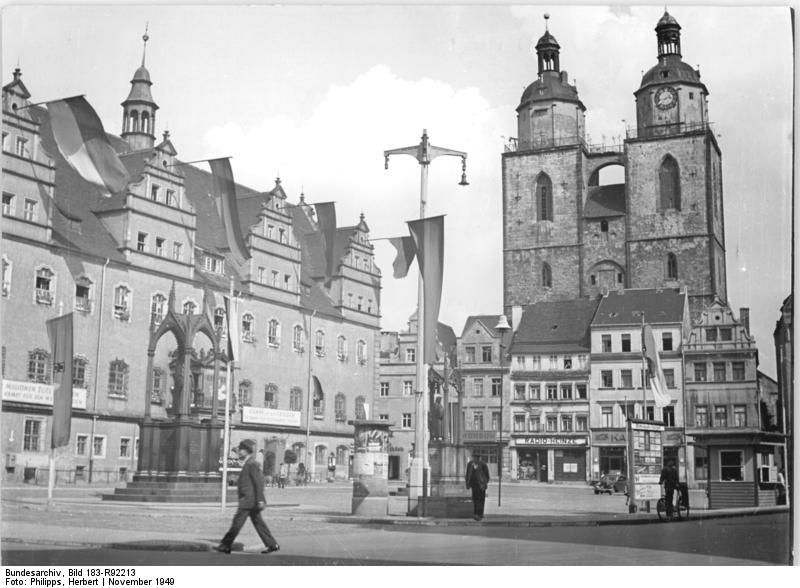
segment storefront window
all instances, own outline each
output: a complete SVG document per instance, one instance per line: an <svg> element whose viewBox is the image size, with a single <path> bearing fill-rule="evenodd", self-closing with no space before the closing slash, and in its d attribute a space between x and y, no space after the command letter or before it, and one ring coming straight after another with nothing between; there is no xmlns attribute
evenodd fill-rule
<svg viewBox="0 0 800 588"><path fill-rule="evenodd" d="M694 466L694 477L696 481L707 480L708 468L708 458L706 449L695 445Z"/></svg>
<svg viewBox="0 0 800 588"><path fill-rule="evenodd" d="M743 481L743 456L741 451L720 451L720 477L722 481Z"/></svg>

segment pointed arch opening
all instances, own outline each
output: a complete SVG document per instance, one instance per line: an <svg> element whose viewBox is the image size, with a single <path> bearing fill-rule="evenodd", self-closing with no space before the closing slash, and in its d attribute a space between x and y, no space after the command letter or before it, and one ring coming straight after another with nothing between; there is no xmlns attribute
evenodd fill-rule
<svg viewBox="0 0 800 588"><path fill-rule="evenodd" d="M659 171L659 190L660 194L659 209L664 210L670 209L681 210L680 172L677 161L670 155L666 155L662 161Z"/></svg>
<svg viewBox="0 0 800 588"><path fill-rule="evenodd" d="M673 253L668 253L667 258L667 279L676 280L678 279L678 263L677 256Z"/></svg>
<svg viewBox="0 0 800 588"><path fill-rule="evenodd" d="M535 189L535 195L534 195L538 221L553 221L553 206L552 181L546 173L541 172L536 180Z"/></svg>
<svg viewBox="0 0 800 588"><path fill-rule="evenodd" d="M550 265L546 262L542 263L541 277L542 287L547 288L552 288L552 270Z"/></svg>

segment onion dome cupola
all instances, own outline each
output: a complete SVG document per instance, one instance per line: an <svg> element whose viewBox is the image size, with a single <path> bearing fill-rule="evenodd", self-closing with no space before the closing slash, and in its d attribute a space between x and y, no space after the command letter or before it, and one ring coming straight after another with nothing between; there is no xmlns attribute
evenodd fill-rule
<svg viewBox="0 0 800 588"><path fill-rule="evenodd" d="M152 84L149 72L145 66L146 44L149 38L146 30L143 36L144 46L141 66L134 73L129 94L125 101L121 104L123 108L123 124L121 137L126 140L132 151L136 151L153 147L155 143L155 116L159 107L153 100L150 88Z"/></svg>
<svg viewBox="0 0 800 588"><path fill-rule="evenodd" d="M637 125L640 137L644 136L670 134L703 128L708 122L706 99L708 91L700 79L700 71L682 61L680 26L676 19L665 10L664 14L658 22L655 28L658 52L658 63L644 74L639 89L634 93L637 104Z"/></svg>
<svg viewBox="0 0 800 588"><path fill-rule="evenodd" d="M538 79L529 85L524 91L517 109L518 117L518 140L520 149L533 149L578 143L583 140L585 124L584 117L585 108L578 96L576 86L569 84L567 72L560 69L560 46L548 27L549 14L544 14L546 31L536 44L536 51L538 63Z"/></svg>

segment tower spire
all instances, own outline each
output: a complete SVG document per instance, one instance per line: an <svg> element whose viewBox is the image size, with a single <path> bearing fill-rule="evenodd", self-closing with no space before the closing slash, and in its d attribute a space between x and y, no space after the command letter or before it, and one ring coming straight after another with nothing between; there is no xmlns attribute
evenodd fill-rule
<svg viewBox="0 0 800 588"><path fill-rule="evenodd" d="M143 49L142 62L141 66L145 68L146 50L146 46L149 39L148 31L149 27L149 22L146 22L145 32L142 37L143 41Z"/></svg>

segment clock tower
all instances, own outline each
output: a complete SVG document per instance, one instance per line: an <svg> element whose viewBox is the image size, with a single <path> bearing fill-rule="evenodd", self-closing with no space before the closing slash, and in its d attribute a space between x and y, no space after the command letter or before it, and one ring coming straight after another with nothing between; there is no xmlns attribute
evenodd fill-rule
<svg viewBox="0 0 800 588"><path fill-rule="evenodd" d="M700 72L684 62L681 53L680 24L666 11L655 28L658 48L658 63L645 73L635 94L637 121L636 131L630 131L625 142L627 233L627 264L631 288L687 287L693 314L716 298L726 302L725 244L722 200L721 153L708 121L707 99L708 91L700 78Z"/></svg>

